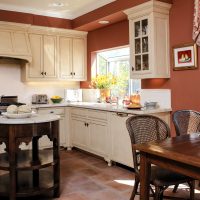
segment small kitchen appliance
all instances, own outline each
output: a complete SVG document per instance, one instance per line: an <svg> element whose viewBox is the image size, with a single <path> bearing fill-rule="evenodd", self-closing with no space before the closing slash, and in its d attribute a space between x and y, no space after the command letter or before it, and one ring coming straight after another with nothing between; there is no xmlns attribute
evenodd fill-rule
<svg viewBox="0 0 200 200"><path fill-rule="evenodd" d="M2 95L1 97L0 95L0 115L2 112L6 112L8 106L13 105L19 106L22 105L26 105L23 103L19 103L18 100L18 96L6 96Z"/></svg>
<svg viewBox="0 0 200 200"><path fill-rule="evenodd" d="M32 104L47 104L48 102L48 98L46 94L34 94L32 97Z"/></svg>
<svg viewBox="0 0 200 200"><path fill-rule="evenodd" d="M70 102L81 102L82 100L82 89L65 89L65 101Z"/></svg>

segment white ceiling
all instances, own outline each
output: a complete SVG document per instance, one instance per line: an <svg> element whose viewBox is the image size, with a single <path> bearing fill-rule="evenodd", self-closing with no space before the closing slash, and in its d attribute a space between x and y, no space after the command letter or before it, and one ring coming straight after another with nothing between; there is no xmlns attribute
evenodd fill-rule
<svg viewBox="0 0 200 200"><path fill-rule="evenodd" d="M56 17L69 19L73 19L89 12L105 5L115 1L116 0L0 0L0 9L5 10L15 11L29 13L40 15ZM60 3L65 5L61 7L53 7L52 4L55 3Z"/></svg>

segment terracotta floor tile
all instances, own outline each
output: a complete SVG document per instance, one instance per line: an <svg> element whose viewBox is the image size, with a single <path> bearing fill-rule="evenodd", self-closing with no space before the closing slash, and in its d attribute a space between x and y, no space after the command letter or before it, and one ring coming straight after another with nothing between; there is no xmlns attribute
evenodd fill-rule
<svg viewBox="0 0 200 200"><path fill-rule="evenodd" d="M106 185L118 191L124 191L129 189L133 187L132 186L117 182L118 181L111 181L113 182L106 183Z"/></svg>
<svg viewBox="0 0 200 200"><path fill-rule="evenodd" d="M95 176L91 177L94 181L96 181L100 182L104 184L108 182L114 181L115 180L114 176L103 173L101 173Z"/></svg>
<svg viewBox="0 0 200 200"><path fill-rule="evenodd" d="M103 169L107 169L110 167L108 166L106 161L102 161L102 162L93 163L93 167L95 167L101 170Z"/></svg>
<svg viewBox="0 0 200 200"><path fill-rule="evenodd" d="M90 179L86 176L88 175L85 175L78 173L73 174L75 173L71 174L71 177L70 175L65 179L66 178L62 178L61 177L62 183L64 183L68 184L73 185L73 184L78 186L79 185L89 181Z"/></svg>
<svg viewBox="0 0 200 200"><path fill-rule="evenodd" d="M81 170L80 169L80 173L81 173L87 176L92 176L99 175L101 173L100 170L93 168L89 168Z"/></svg>
<svg viewBox="0 0 200 200"><path fill-rule="evenodd" d="M88 200L88 198L83 195L77 193L73 193L65 196L60 197L59 200Z"/></svg>
<svg viewBox="0 0 200 200"><path fill-rule="evenodd" d="M111 190L107 189L109 190L100 191L102 192L95 193L95 195L91 195L94 200L129 200L129 198L125 197L124 197L119 193L115 191Z"/></svg>

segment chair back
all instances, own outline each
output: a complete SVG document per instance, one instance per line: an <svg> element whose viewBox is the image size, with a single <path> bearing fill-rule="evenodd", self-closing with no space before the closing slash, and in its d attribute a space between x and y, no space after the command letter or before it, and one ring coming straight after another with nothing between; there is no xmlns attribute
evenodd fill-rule
<svg viewBox="0 0 200 200"><path fill-rule="evenodd" d="M200 113L196 111L190 110L177 110L179 111L175 111L172 116L172 120L174 124L177 136L188 134L200 131Z"/></svg>
<svg viewBox="0 0 200 200"><path fill-rule="evenodd" d="M138 144L145 143L153 141L157 141L165 139L169 136L170 132L168 125L162 120L160 118L150 115L136 115L138 116L133 116L127 119L126 124L127 129L129 133L131 141L133 148L133 144ZM139 174L139 152L138 152L132 148L133 156L134 168L137 174L138 172Z"/></svg>

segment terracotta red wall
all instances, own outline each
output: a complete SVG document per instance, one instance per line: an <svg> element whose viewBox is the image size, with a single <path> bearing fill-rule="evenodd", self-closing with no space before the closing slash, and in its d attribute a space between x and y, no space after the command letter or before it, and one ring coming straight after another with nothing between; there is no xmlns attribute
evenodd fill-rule
<svg viewBox="0 0 200 200"><path fill-rule="evenodd" d="M171 66L171 79L150 79L142 81L142 88L168 88L172 90L172 106L173 110L184 109L192 109L200 111L200 93L199 89L200 83L200 67L196 70L173 71ZM170 47L183 43L188 43L192 42L192 30L194 5L194 1L188 0L179 0L174 0L170 13ZM128 43L128 22L124 21L119 23L100 29L88 33L88 77L90 77L91 56L90 55L92 51L95 51L118 46L127 45ZM86 88L87 84L86 83L82 83L81 86ZM198 61L200 58L200 51L198 54Z"/></svg>
<svg viewBox="0 0 200 200"><path fill-rule="evenodd" d="M72 28L72 24L71 20L64 19L51 17L37 15L25 13L17 12L10 11L0 10L0 21L3 21L21 23L30 24L34 25L51 27L60 28L65 28L70 29Z"/></svg>
<svg viewBox="0 0 200 200"><path fill-rule="evenodd" d="M126 9L146 2L150 0L117 0L113 2L97 9L79 17L73 20L72 25L73 23L73 28L75 28L75 29L93 21L101 19L114 13L120 12ZM158 0L160 1L170 3L172 3L173 0Z"/></svg>
<svg viewBox="0 0 200 200"><path fill-rule="evenodd" d="M147 89L155 88L167 89L171 89L172 93L172 107L173 111L181 109L191 109L195 110L200 111L200 68L195 70L173 71L171 63L171 79L150 79L142 80L142 88ZM194 1L190 0L181 0L174 0L170 13L170 42L171 52L173 46L175 45L193 42L192 37L193 14L194 8ZM127 45L128 43L128 21L123 21L123 22L112 25L95 31L89 32L88 39L88 77L90 77L90 67L91 62L90 53L93 51L101 50L106 48L110 48L118 46ZM81 84L82 87L88 87L86 82ZM200 50L197 56L200 64ZM174 130L173 125L171 125L172 131L174 136Z"/></svg>
<svg viewBox="0 0 200 200"><path fill-rule="evenodd" d="M142 88L170 88L172 91L172 107L173 111L180 109L191 109L200 111L200 67L196 70L173 71L171 66L171 78L165 81L153 80L146 80L142 82ZM193 21L194 1L188 0L181 0L175 0L171 10L170 15L170 43L171 47L175 45L184 43L188 43L192 42L192 31ZM198 54L198 59L200 62L200 51ZM172 64L172 59L171 62Z"/></svg>
<svg viewBox="0 0 200 200"><path fill-rule="evenodd" d="M91 60L91 53L95 51L111 48L116 47L127 45L129 44L129 33L128 21L126 20L109 26L107 26L104 28L99 29L89 32L88 35L87 41L88 41L87 45L88 51L87 51L88 71L88 75L87 73L88 81L89 81L91 76L91 64L93 57ZM82 88L87 88L89 83L89 82L82 82L81 85Z"/></svg>

